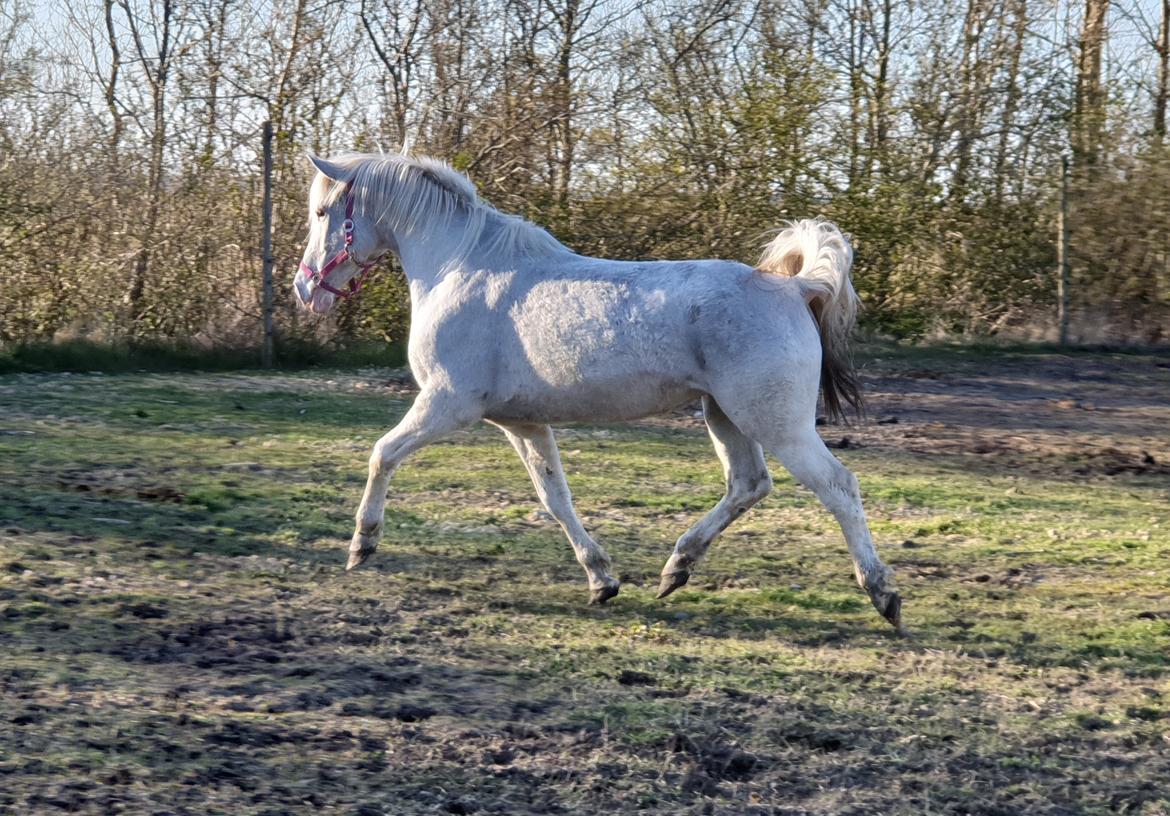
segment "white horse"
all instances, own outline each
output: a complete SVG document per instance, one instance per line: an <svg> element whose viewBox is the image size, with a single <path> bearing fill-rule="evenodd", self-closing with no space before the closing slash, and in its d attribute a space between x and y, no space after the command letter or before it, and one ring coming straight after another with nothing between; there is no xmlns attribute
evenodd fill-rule
<svg viewBox="0 0 1170 816"><path fill-rule="evenodd" d="M725 470L726 494L712 510L681 536L663 569L658 598L684 585L714 538L773 487L763 452L769 451L834 514L844 533L859 582L882 617L899 628L901 600L871 541L856 478L826 448L815 430L818 385L830 414L841 414L841 399L860 409L857 387L842 351L859 303L849 278L853 251L840 231L829 222L806 220L790 224L768 244L756 268L721 260L634 262L589 258L571 252L541 228L483 203L469 179L434 158L347 153L331 160L309 157L318 172L309 191L309 239L294 284L299 302L320 315L357 289L367 269L388 250L397 254L408 277L412 310L408 358L421 391L402 421L374 445L346 569L362 564L380 543L389 479L407 455L451 432L484 419L500 427L519 454L547 511L559 522L587 575L593 603L602 603L619 593L610 558L586 531L574 509L549 423L631 421L701 397L709 434Z"/></svg>

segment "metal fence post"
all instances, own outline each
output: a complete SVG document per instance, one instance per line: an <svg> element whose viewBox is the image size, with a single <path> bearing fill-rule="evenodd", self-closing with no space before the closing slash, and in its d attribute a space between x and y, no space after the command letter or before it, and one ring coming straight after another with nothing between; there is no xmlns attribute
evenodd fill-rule
<svg viewBox="0 0 1170 816"><path fill-rule="evenodd" d="M272 368L274 360L273 296L272 268L273 264L271 240L272 230L272 175L273 171L272 140L272 121L265 121L263 127L263 233L262 244L263 278L262 303L263 329L262 363L265 368Z"/></svg>

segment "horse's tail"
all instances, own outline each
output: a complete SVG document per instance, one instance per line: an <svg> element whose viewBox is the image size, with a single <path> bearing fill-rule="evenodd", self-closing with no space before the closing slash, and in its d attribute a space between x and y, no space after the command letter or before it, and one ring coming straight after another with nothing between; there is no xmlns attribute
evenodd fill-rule
<svg viewBox="0 0 1170 816"><path fill-rule="evenodd" d="M859 416L864 411L860 389L849 352L849 338L855 323L860 301L851 283L852 248L842 232L831 222L817 219L791 222L766 245L757 267L760 272L797 278L801 284L806 302L819 328L822 346L822 355L820 383L825 409L831 419L845 418L842 401L849 404Z"/></svg>

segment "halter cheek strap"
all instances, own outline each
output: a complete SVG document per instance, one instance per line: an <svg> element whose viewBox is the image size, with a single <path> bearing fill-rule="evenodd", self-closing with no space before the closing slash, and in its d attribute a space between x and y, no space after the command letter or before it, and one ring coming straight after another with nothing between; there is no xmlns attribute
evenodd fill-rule
<svg viewBox="0 0 1170 816"><path fill-rule="evenodd" d="M366 264L359 264L351 251L354 238L354 200L351 182L346 184L345 192L346 198L346 216L343 222L344 246L338 253L328 260L319 271L315 271L302 261L299 265L299 270L305 273L310 281L314 281L318 287L339 297L344 298L356 294L361 288L367 274L381 259L381 254ZM348 281L348 290L342 290L329 285L325 280L333 271L346 261L352 259L359 268L359 273Z"/></svg>

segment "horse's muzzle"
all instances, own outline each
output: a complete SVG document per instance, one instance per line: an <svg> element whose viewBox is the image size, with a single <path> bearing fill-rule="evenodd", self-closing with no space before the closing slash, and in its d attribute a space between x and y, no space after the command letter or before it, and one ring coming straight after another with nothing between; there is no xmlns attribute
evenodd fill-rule
<svg viewBox="0 0 1170 816"><path fill-rule="evenodd" d="M312 293L307 276L298 272L294 279L294 287L298 300L303 307L309 307L312 297Z"/></svg>

